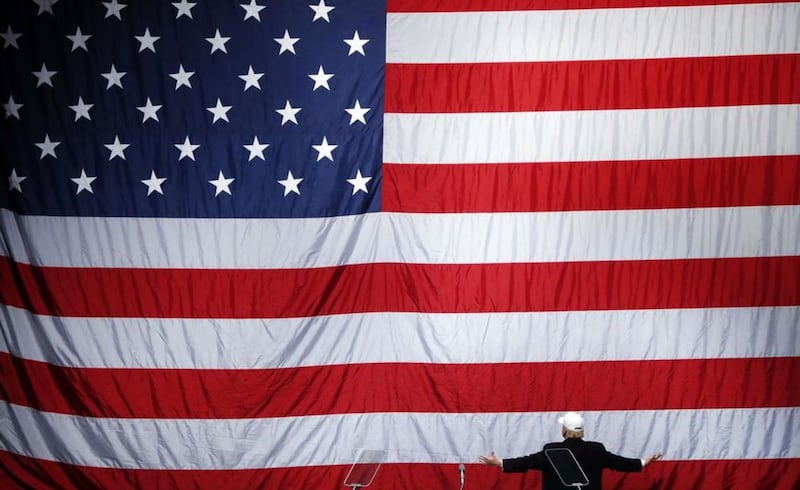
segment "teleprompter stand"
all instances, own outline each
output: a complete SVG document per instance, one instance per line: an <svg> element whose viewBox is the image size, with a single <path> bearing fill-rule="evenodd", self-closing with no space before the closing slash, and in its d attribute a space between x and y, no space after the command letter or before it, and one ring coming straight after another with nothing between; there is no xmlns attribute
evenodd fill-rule
<svg viewBox="0 0 800 490"><path fill-rule="evenodd" d="M360 453L351 467L345 480L344 485L355 490L369 486L374 479L380 466L386 460L386 451L382 450L368 450L364 449Z"/></svg>
<svg viewBox="0 0 800 490"><path fill-rule="evenodd" d="M545 450L545 454L564 486L579 488L589 485L588 479L583 470L571 451L567 448L554 448Z"/></svg>

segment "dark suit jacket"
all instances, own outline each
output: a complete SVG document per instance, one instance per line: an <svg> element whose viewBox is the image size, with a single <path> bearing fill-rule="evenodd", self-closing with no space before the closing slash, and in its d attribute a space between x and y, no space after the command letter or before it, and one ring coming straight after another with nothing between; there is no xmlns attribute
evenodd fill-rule
<svg viewBox="0 0 800 490"><path fill-rule="evenodd" d="M503 472L524 472L528 470L538 470L543 472L543 490L562 490L569 487L564 486L545 454L545 450L553 448L566 448L570 449L581 466L589 481L589 485L581 488L587 490L602 490L602 470L606 468L617 471L634 472L642 470L641 459L627 458L611 453L601 443L574 439L566 439L562 442L546 444L542 451L524 457L503 459Z"/></svg>

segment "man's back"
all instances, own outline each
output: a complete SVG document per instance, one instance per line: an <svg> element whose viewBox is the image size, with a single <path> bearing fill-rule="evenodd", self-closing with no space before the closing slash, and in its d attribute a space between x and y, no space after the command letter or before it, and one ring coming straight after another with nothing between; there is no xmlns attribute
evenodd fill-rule
<svg viewBox="0 0 800 490"><path fill-rule="evenodd" d="M519 458L507 459L503 460L503 468L505 472L519 472L531 469L543 471L543 490L563 490L564 488L558 475L545 455L545 451L549 449L562 448L570 449L589 480L589 485L581 488L588 490L602 490L602 470L606 468L617 471L633 472L642 470L641 459L627 458L608 452L602 443L575 438L570 438L563 441L546 444L541 452Z"/></svg>
<svg viewBox="0 0 800 490"><path fill-rule="evenodd" d="M481 455L478 460L483 464L499 467L506 473L524 472L528 470L538 470L543 472L543 490L562 490L566 488L576 488L564 486L544 451L560 448L567 449L575 456L589 482L588 486L581 487L585 490L602 490L602 471L606 468L617 471L630 472L641 471L646 464L660 459L662 453L658 452L647 458L640 459L626 458L607 451L601 442L583 441L584 431L584 421L583 416L575 412L568 412L558 418L558 422L561 426L561 434L565 438L562 442L550 443L545 445L542 451L526 456L515 458L501 459L493 452L487 456Z"/></svg>

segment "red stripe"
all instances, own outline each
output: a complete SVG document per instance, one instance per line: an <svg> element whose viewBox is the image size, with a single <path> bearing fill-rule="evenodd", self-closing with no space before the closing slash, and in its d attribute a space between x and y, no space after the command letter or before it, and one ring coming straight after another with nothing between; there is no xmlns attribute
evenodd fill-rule
<svg viewBox="0 0 800 490"><path fill-rule="evenodd" d="M735 359L475 364L418 364L388 363L254 370L135 369L66 368L0 354L0 399L44 411L93 417L130 418L259 418L353 413L406 412L461 413L558 411L567 406L582 410L632 410L777 407L800 406L800 390L787 390L800 370L800 357ZM526 390L509 390L500 397L494 396L498 386L507 386L510 379L524 380ZM570 386L570 390L552 389L556 386Z"/></svg>
<svg viewBox="0 0 800 490"><path fill-rule="evenodd" d="M721 106L767 104L790 104L800 102L800 54L724 57L513 63L458 64L390 64L386 66L385 112L390 113L450 113L595 110Z"/></svg>
<svg viewBox="0 0 800 490"><path fill-rule="evenodd" d="M165 488L224 489L230 490L262 488L269 489L292 489L345 488L343 484L350 466L328 466L241 470L129 470L76 466L26 457L0 451L0 485L5 488L80 489L110 488L117 489ZM620 489L660 489L705 490L712 488L731 490L769 489L774 490L795 490L800 479L800 459L761 459L753 460L663 461L651 464L642 473L627 473L605 472L603 479L605 488ZM458 488L457 464L385 464L380 467L370 488L385 490L407 490L413 488ZM471 463L466 466L465 488L493 490L527 490L540 487L541 479L537 472L518 474L503 474L498 469Z"/></svg>
<svg viewBox="0 0 800 490"><path fill-rule="evenodd" d="M383 168L382 210L392 212L435 213L612 210L753 206L800 204L800 155L779 156L636 161L494 164L385 164Z"/></svg>
<svg viewBox="0 0 800 490"><path fill-rule="evenodd" d="M509 11L591 9L686 6L745 4L764 3L759 0L387 0L387 9L389 13L415 12L442 12ZM789 3L794 0L773 0L769 3Z"/></svg>
<svg viewBox="0 0 800 490"><path fill-rule="evenodd" d="M263 318L296 317L382 311L413 312L487 312L604 310L800 305L800 256L776 257L494 264L437 264L373 263L311 269L266 270L130 269L103 269L37 267L0 258L0 301L6 305L24 308L39 314L85 317L221 318Z"/></svg>

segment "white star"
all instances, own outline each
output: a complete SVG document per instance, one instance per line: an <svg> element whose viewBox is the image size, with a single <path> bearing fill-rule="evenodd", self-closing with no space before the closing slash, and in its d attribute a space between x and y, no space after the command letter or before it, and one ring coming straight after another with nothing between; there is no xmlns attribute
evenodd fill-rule
<svg viewBox="0 0 800 490"><path fill-rule="evenodd" d="M10 46L19 49L19 47L17 43L17 39L23 35L19 34L13 32L10 25L9 25L5 34L0 34L0 35L4 40L4 49Z"/></svg>
<svg viewBox="0 0 800 490"><path fill-rule="evenodd" d="M265 160L264 151L270 144L263 144L259 142L257 136L254 136L253 144L249 145L243 145L250 153L248 161L252 161L254 158L260 158L261 160Z"/></svg>
<svg viewBox="0 0 800 490"><path fill-rule="evenodd" d="M216 104L216 106L207 108L207 110L213 114L214 116L212 124L216 122L220 119L229 122L227 115L227 113L233 106L224 106L218 97Z"/></svg>
<svg viewBox="0 0 800 490"><path fill-rule="evenodd" d="M236 179L234 178L226 179L222 171L220 171L217 179L207 181L211 184L214 185L216 189L215 193L215 197L219 195L222 191L232 196L229 186Z"/></svg>
<svg viewBox="0 0 800 490"><path fill-rule="evenodd" d="M125 144L120 142L118 135L117 134L113 143L104 145L111 152L109 157L109 161L116 157L126 160L124 152L131 144Z"/></svg>
<svg viewBox="0 0 800 490"><path fill-rule="evenodd" d="M150 119L154 119L155 121L159 121L157 111L161 109L162 105L153 105L148 96L145 106L138 106L137 109L143 113L143 123Z"/></svg>
<svg viewBox="0 0 800 490"><path fill-rule="evenodd" d="M84 169L82 168L80 177L76 178L69 179L78 185L76 195L85 190L90 191L88 192L93 193L93 190L91 186L92 182L97 179L94 177L88 177L86 174Z"/></svg>
<svg viewBox="0 0 800 490"><path fill-rule="evenodd" d="M288 195L291 191L299 195L301 194L299 190L299 184L305 179L301 178L295 178L292 174L290 170L286 179L282 180L278 180L278 183L284 186L284 197Z"/></svg>
<svg viewBox="0 0 800 490"><path fill-rule="evenodd" d="M81 31L80 27L78 27L75 34L66 36L72 43L72 52L79 48L83 49L85 51L89 51L86 43L93 35L84 35Z"/></svg>
<svg viewBox="0 0 800 490"><path fill-rule="evenodd" d="M315 13L314 17L312 21L313 22L319 19L322 19L330 23L328 15L335 7L329 6L326 5L324 0L320 0L320 3L317 5L308 5Z"/></svg>
<svg viewBox="0 0 800 490"><path fill-rule="evenodd" d="M70 105L69 108L75 112L75 117L74 121L77 121L82 118L86 118L87 120L91 120L91 116L89 115L89 111L93 106L95 104L88 104L84 103L82 97L79 97L76 105Z"/></svg>
<svg viewBox="0 0 800 490"><path fill-rule="evenodd" d="M128 6L125 4L119 4L117 0L112 0L109 2L102 2L105 7L106 7L107 11L104 18L108 18L114 16L121 20L121 10Z"/></svg>
<svg viewBox="0 0 800 490"><path fill-rule="evenodd" d="M164 195L161 185L168 179L162 178L157 177L154 171L151 171L151 175L149 179L146 179L139 181L147 186L148 188L147 196L150 196L152 192L156 192L160 194Z"/></svg>
<svg viewBox="0 0 800 490"><path fill-rule="evenodd" d="M330 91L330 87L328 82L335 74L326 74L322 66L320 66L317 74L309 74L308 76L315 82L313 90L315 91L317 88L322 87Z"/></svg>
<svg viewBox="0 0 800 490"><path fill-rule="evenodd" d="M318 155L316 160L318 163L321 159L326 158L333 162L332 151L338 147L338 145L330 145L328 142L326 137L323 137L322 143L319 145L312 145L313 149L317 151Z"/></svg>
<svg viewBox="0 0 800 490"><path fill-rule="evenodd" d="M221 51L227 53L225 45L230 39L230 37L222 37L220 33L219 29L217 29L214 37L208 38L204 38L212 45L211 50L212 55L216 51Z"/></svg>
<svg viewBox="0 0 800 490"><path fill-rule="evenodd" d="M192 88L190 77L194 75L195 72L186 72L181 64L178 72L168 75L172 78L176 80L175 90L176 90L182 86Z"/></svg>
<svg viewBox="0 0 800 490"><path fill-rule="evenodd" d="M369 193L366 185L371 179L371 177L363 177L359 169L355 178L351 179L347 179L347 182L353 185L352 195L355 195L357 192L362 191L365 193Z"/></svg>
<svg viewBox="0 0 800 490"><path fill-rule="evenodd" d="M365 115L371 108L362 108L360 104L359 100L356 100L353 108L349 108L344 110L350 115L350 120L349 124L351 125L358 121L366 125Z"/></svg>
<svg viewBox="0 0 800 490"><path fill-rule="evenodd" d="M301 39L299 38L294 38L290 37L288 30L285 30L284 36L281 38L274 38L274 41L278 43L280 47L279 55L283 54L286 51L296 54L294 47L295 43Z"/></svg>
<svg viewBox="0 0 800 490"><path fill-rule="evenodd" d="M290 121L296 124L298 124L296 117L297 113L303 109L301 108L293 108L291 105L289 100L287 100L284 108L274 110L282 116L281 126Z"/></svg>
<svg viewBox="0 0 800 490"><path fill-rule="evenodd" d="M195 161L194 151L201 146L199 145L193 145L190 141L187 135L183 144L175 144L174 146L181 151L180 152L179 161L186 157L190 158L191 160Z"/></svg>
<svg viewBox="0 0 800 490"><path fill-rule="evenodd" d="M172 4L177 10L176 19L177 19L184 15L191 19L193 18L192 15L191 10L197 3L191 3L186 0L181 0L181 2L173 2Z"/></svg>
<svg viewBox="0 0 800 490"><path fill-rule="evenodd" d="M32 0L40 7L36 15L40 15L45 12L53 15L53 11L52 9L54 4L58 2L58 0Z"/></svg>
<svg viewBox="0 0 800 490"><path fill-rule="evenodd" d="M44 157L49 155L53 157L53 158L57 158L55 152L55 148L61 143L56 141L51 141L47 133L45 139L42 143L36 143L35 146L40 147L41 151L40 159L44 159Z"/></svg>
<svg viewBox="0 0 800 490"><path fill-rule="evenodd" d="M54 87L51 79L54 75L58 73L57 71L51 71L47 70L46 64L44 62L39 72L32 72L37 79L37 87L38 87L44 84Z"/></svg>
<svg viewBox="0 0 800 490"><path fill-rule="evenodd" d="M12 168L12 172L8 178L9 186L9 190L16 190L21 193L23 192L20 184L28 178L25 176L21 176L17 175L16 170Z"/></svg>
<svg viewBox="0 0 800 490"><path fill-rule="evenodd" d="M365 56L364 45L370 41L369 39L360 39L357 29L354 34L353 38L349 39L345 39L344 42L350 46L348 56L352 55L353 53L358 52Z"/></svg>
<svg viewBox="0 0 800 490"><path fill-rule="evenodd" d="M152 36L150 33L149 28L146 28L144 35L135 37L140 43L139 53L147 49L151 50L154 53L156 53L156 49L154 43L161 38L158 36Z"/></svg>
<svg viewBox="0 0 800 490"><path fill-rule="evenodd" d="M19 104L15 102L12 95L10 95L7 103L3 105L5 112L5 117L8 118L12 116L20 120L19 109L23 107L23 104Z"/></svg>
<svg viewBox="0 0 800 490"><path fill-rule="evenodd" d="M257 4L255 0L251 0L250 4L239 4L246 12L243 20L246 20L251 17L255 19L260 22L260 11L266 7Z"/></svg>
<svg viewBox="0 0 800 490"><path fill-rule="evenodd" d="M252 66L249 66L247 74L243 75L239 75L239 78L245 81L244 91L251 87L255 87L260 90L261 88L259 80L263 77L264 73L254 73Z"/></svg>
<svg viewBox="0 0 800 490"><path fill-rule="evenodd" d="M101 76L107 79L108 83L106 88L107 90L114 86L119 86L117 87L123 88L121 80L123 76L125 76L127 72L117 72L113 63L110 72L106 73L102 73Z"/></svg>

